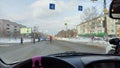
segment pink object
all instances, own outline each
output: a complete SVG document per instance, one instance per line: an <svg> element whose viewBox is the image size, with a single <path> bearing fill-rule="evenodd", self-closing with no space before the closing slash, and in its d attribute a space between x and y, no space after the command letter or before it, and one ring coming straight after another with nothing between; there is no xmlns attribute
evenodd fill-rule
<svg viewBox="0 0 120 68"><path fill-rule="evenodd" d="M42 66L41 60L43 59L39 56L37 57L33 57L32 60L32 68L35 68L35 62L38 61L39 63L40 68L44 68Z"/></svg>

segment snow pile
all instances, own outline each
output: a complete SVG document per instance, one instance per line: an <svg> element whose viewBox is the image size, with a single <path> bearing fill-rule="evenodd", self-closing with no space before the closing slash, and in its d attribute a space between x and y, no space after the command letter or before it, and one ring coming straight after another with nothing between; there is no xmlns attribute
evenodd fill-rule
<svg viewBox="0 0 120 68"><path fill-rule="evenodd" d="M92 40L89 38L70 38L65 41L77 42L90 42Z"/></svg>
<svg viewBox="0 0 120 68"><path fill-rule="evenodd" d="M110 43L103 40L94 40L93 43L104 44L108 45Z"/></svg>
<svg viewBox="0 0 120 68"><path fill-rule="evenodd" d="M12 39L4 38L0 38L0 43L20 43L21 41L21 39ZM23 43L24 42L31 42L31 39L24 39Z"/></svg>
<svg viewBox="0 0 120 68"><path fill-rule="evenodd" d="M73 42L81 42L91 44L98 44L102 45L102 44L106 45L110 44L109 43L101 39L102 40L93 40L92 42L91 38L83 37L79 37L77 38L59 38L59 40L63 40Z"/></svg>

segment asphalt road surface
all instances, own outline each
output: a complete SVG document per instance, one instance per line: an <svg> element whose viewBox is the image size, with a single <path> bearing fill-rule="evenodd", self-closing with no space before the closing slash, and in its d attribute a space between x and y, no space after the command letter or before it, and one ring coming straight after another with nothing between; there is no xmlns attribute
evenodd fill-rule
<svg viewBox="0 0 120 68"><path fill-rule="evenodd" d="M51 43L48 41L43 41L41 42L33 44L35 43L26 43L22 45L20 44L5 44L7 45L11 45L9 46L1 46L0 49L0 56L4 61L8 63L20 61L30 58L34 56L39 56L39 55L43 56L51 54L59 53L69 51L85 52L92 53L105 53L105 49L104 48L94 47L87 45L86 45L82 43L76 43L61 41L53 41L53 43Z"/></svg>

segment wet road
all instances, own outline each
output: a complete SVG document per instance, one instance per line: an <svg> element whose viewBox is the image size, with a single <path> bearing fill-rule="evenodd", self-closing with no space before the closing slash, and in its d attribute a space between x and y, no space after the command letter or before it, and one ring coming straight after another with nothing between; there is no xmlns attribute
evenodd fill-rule
<svg viewBox="0 0 120 68"><path fill-rule="evenodd" d="M50 43L49 41L45 42L47 41L43 41L41 42L33 44L35 43L26 43L22 45L20 44L7 44L11 46L1 46L0 49L0 56L4 61L9 63L13 62L20 61L30 58L34 56L43 55L41 56L52 54L64 52L69 51L85 52L94 53L105 53L105 49L103 48L95 47L88 45L86 45L82 43L76 43L61 41L52 41L54 42L50 44Z"/></svg>

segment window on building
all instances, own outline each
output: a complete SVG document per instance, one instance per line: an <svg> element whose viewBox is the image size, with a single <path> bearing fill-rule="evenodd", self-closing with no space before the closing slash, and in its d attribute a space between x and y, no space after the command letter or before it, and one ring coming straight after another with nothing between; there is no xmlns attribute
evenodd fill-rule
<svg viewBox="0 0 120 68"><path fill-rule="evenodd" d="M114 27L114 25L110 25L113 27Z"/></svg>
<svg viewBox="0 0 120 68"><path fill-rule="evenodd" d="M102 24L98 23L97 27L101 27L101 25Z"/></svg>
<svg viewBox="0 0 120 68"><path fill-rule="evenodd" d="M102 31L103 30L99 30L98 33L101 33Z"/></svg>
<svg viewBox="0 0 120 68"><path fill-rule="evenodd" d="M112 32L114 32L113 28L111 31Z"/></svg>

